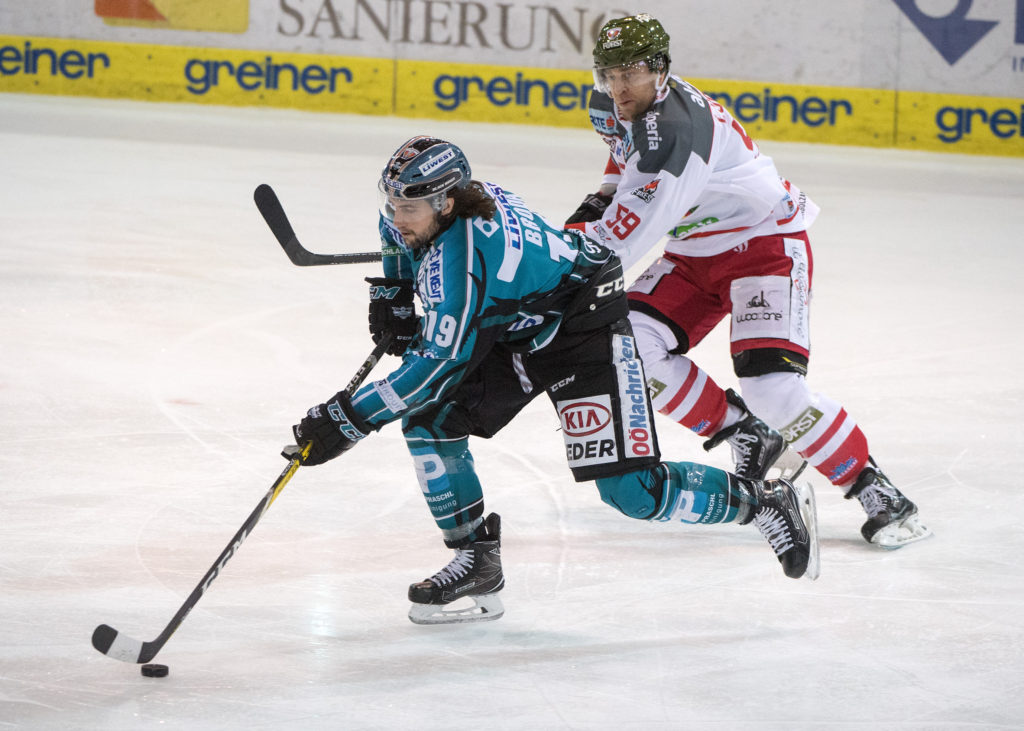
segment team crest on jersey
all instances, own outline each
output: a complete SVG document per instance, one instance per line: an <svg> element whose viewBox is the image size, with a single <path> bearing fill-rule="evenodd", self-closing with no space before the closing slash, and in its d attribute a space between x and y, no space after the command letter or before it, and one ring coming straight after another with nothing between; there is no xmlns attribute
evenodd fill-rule
<svg viewBox="0 0 1024 731"><path fill-rule="evenodd" d="M646 203L651 203L654 198L655 194L660 183L660 177L643 186L635 189L630 193Z"/></svg>
<svg viewBox="0 0 1024 731"><path fill-rule="evenodd" d="M420 265L417 278L418 290L425 303L437 304L444 301L443 253L439 247L432 247Z"/></svg>

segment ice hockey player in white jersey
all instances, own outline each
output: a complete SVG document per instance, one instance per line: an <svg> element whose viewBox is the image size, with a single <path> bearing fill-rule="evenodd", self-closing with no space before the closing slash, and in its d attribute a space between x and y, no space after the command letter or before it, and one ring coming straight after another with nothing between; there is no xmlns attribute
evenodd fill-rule
<svg viewBox="0 0 1024 731"><path fill-rule="evenodd" d="M600 30L593 53L595 84L589 111L591 123L611 149L600 191L588 196L566 223L617 252L626 270L668 235L662 255L629 288L630 315L656 409L705 438L706 450L727 441L732 448L738 474L761 479L788 444L849 498L857 498L868 516L861 531L865 541L891 549L931 534L919 519L916 505L897 489L871 458L865 434L839 403L810 389L805 379L810 351L809 312L813 262L807 231L819 210L795 185L781 178L771 158L762 154L739 122L723 106L686 81L670 74L669 36L656 18L642 14L608 21ZM686 355L726 316L730 317L731 353L742 396L720 387Z"/></svg>

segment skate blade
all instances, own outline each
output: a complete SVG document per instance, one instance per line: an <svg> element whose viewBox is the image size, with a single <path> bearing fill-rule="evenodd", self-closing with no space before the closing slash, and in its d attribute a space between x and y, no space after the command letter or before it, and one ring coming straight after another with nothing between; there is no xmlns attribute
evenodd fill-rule
<svg viewBox="0 0 1024 731"><path fill-rule="evenodd" d="M416 624L429 625L467 623L498 620L504 613L504 606L498 594L493 594L470 596L464 598L473 600L473 605L460 608L451 608L451 605L436 605L413 603L409 611L409 620Z"/></svg>
<svg viewBox="0 0 1024 731"><path fill-rule="evenodd" d="M889 525L882 528L872 536L871 543L887 550L895 550L910 543L925 539L934 534L920 521L919 514L915 513L899 523Z"/></svg>
<svg viewBox="0 0 1024 731"><path fill-rule="evenodd" d="M780 455L768 470L768 475L765 479L784 479L793 483L799 477L807 466L807 462L795 451L787 447Z"/></svg>
<svg viewBox="0 0 1024 731"><path fill-rule="evenodd" d="M809 535L809 554L807 567L802 577L814 581L820 576L820 564L819 543L817 527L817 521L816 500L813 488L809 482L800 484L793 483L793 487L797 493L800 511Z"/></svg>

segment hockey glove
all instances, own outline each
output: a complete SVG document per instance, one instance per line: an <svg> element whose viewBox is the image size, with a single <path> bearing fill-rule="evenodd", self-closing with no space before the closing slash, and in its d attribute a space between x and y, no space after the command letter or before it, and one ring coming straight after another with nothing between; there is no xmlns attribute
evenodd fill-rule
<svg viewBox="0 0 1024 731"><path fill-rule="evenodd" d="M419 318L416 313L413 297L413 285L411 280L380 277L368 277L364 280L370 284L369 327L374 343L378 343L389 332L393 337L386 353L401 356L406 350L419 329Z"/></svg>
<svg viewBox="0 0 1024 731"><path fill-rule="evenodd" d="M600 219L612 200L612 196L603 195L600 191L587 196L576 210L565 222L566 225L594 221Z"/></svg>
<svg viewBox="0 0 1024 731"><path fill-rule="evenodd" d="M300 449L307 443L313 443L308 454L301 463L308 466L318 465L330 460L350 449L372 430L354 411L348 393L343 391L337 394L325 404L318 405L310 409L300 423L292 427L293 434Z"/></svg>

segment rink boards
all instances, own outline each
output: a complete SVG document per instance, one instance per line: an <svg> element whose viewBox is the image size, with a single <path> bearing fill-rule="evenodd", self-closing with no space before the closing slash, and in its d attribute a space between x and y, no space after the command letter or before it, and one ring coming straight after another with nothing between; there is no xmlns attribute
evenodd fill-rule
<svg viewBox="0 0 1024 731"><path fill-rule="evenodd" d="M266 106L318 111L496 123L517 123L569 127L589 127L586 109L592 86L591 71L307 53L112 42L21 36L0 36L0 91L240 106ZM981 96L700 78L690 78L694 84L726 106L754 137L763 139L1014 156L1024 156L1024 98Z"/></svg>

